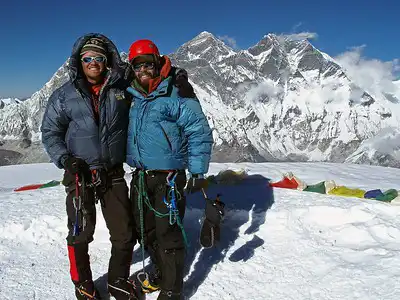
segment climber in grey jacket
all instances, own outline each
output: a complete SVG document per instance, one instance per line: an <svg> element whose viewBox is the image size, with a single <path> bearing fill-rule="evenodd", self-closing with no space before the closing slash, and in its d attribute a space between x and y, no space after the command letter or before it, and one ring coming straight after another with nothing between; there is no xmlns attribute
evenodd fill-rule
<svg viewBox="0 0 400 300"><path fill-rule="evenodd" d="M136 238L132 218L132 209L128 194L128 189L124 176L123 164L125 157L130 96L126 95L124 83L126 64L122 61L115 45L106 37L100 34L88 34L78 39L73 48L69 63L70 80L54 92L48 101L41 128L43 145L56 166L65 169L63 183L66 187L67 195L66 203L69 233L67 237L67 242L70 265L70 275L75 287L76 299L100 299L93 282L88 252L88 245L93 239L96 221L96 211L95 204L99 199L102 204L102 212L109 230L112 246L108 272L108 290L117 299L139 299L140 295L129 280L132 253ZM85 195L80 206L75 197L78 195Z"/></svg>

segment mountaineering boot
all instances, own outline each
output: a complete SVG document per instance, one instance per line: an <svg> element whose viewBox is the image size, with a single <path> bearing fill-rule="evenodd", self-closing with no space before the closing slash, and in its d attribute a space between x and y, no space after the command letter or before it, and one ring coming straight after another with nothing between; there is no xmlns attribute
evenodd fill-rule
<svg viewBox="0 0 400 300"><path fill-rule="evenodd" d="M98 291L95 287L93 281L89 280L87 280L81 283L77 283L75 286L75 294L77 299L80 300L101 300L100 295Z"/></svg>
<svg viewBox="0 0 400 300"><path fill-rule="evenodd" d="M110 295L116 299L117 300L141 300L146 299L144 295L134 282L125 278L119 278L113 282L109 283L108 284L108 288Z"/></svg>
<svg viewBox="0 0 400 300"><path fill-rule="evenodd" d="M147 272L148 277L146 281L146 279L142 273L140 277L142 287L142 291L145 293L151 293L159 290L162 276L161 271L161 263L162 261L160 255L160 249L157 242L155 241L149 244L146 249L151 259L152 265L153 266L151 271ZM150 238L155 239L154 235Z"/></svg>
<svg viewBox="0 0 400 300"><path fill-rule="evenodd" d="M157 296L157 300L182 300L181 293L175 293L171 291L167 291L161 290L158 297Z"/></svg>
<svg viewBox="0 0 400 300"><path fill-rule="evenodd" d="M141 285L143 293L151 293L159 290L160 288L161 276L161 272L155 265L155 269L153 272L149 273L148 274L148 280L145 279L143 280Z"/></svg>

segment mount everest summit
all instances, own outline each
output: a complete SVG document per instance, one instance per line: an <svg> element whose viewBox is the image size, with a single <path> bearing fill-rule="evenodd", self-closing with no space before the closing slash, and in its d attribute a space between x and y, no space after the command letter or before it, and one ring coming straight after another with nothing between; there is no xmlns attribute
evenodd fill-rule
<svg viewBox="0 0 400 300"><path fill-rule="evenodd" d="M213 161L221 162L266 161L322 161L358 163L400 167L400 82L388 82L384 91L373 82L367 86L361 86L355 76L342 64L317 49L307 40L293 40L281 35L267 34L255 45L246 50L234 50L209 32L203 32L184 44L170 56L174 64L186 69L214 133ZM41 146L39 129L47 101L52 92L68 80L67 61L57 71L48 83L26 101L0 106L0 165L4 164L49 161Z"/></svg>

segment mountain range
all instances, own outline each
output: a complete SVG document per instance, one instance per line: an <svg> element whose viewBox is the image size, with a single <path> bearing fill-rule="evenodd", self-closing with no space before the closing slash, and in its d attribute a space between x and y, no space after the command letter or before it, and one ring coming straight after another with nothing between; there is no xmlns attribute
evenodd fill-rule
<svg viewBox="0 0 400 300"><path fill-rule="evenodd" d="M314 161L346 162L400 167L400 133L398 127L400 116L400 82L390 82L387 89L381 90L374 82L367 88L360 86L357 79L338 61L318 49L307 39L294 40L282 35L267 34L255 45L245 50L234 49L209 32L202 32L169 55L174 64L187 70L189 77L213 130L215 143L212 160L217 162ZM49 161L41 146L39 128L47 101L52 92L68 80L67 61L56 72L46 85L24 102L0 106L0 164ZM121 53L125 60L127 53Z"/></svg>

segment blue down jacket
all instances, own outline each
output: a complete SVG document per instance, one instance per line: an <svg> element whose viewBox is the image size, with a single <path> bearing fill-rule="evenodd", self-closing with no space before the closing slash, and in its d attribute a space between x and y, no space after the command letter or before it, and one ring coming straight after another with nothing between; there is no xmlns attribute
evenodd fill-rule
<svg viewBox="0 0 400 300"><path fill-rule="evenodd" d="M63 168L65 159L70 155L83 159L93 169L103 168L110 169L126 160L126 146L129 110L131 96L126 91L127 84L123 82L124 73L127 65L122 61L114 44L104 36L99 34L88 34L78 39L73 48L69 63L69 70L70 80L54 92L49 99L41 125L42 142L48 154L57 167ZM104 40L108 48L109 55L108 60L110 70L100 95L99 120L97 124L91 104L91 95L86 87L80 64L80 50L87 40L92 37L98 37Z"/></svg>
<svg viewBox="0 0 400 300"><path fill-rule="evenodd" d="M132 167L150 170L161 170L188 169L191 174L202 174L207 173L213 144L212 132L198 100L194 98L179 98L176 87L171 84L171 77L167 77L159 85L156 90L146 97L131 87L127 89L133 96L132 102L129 114L129 121L127 151L127 163Z"/></svg>

